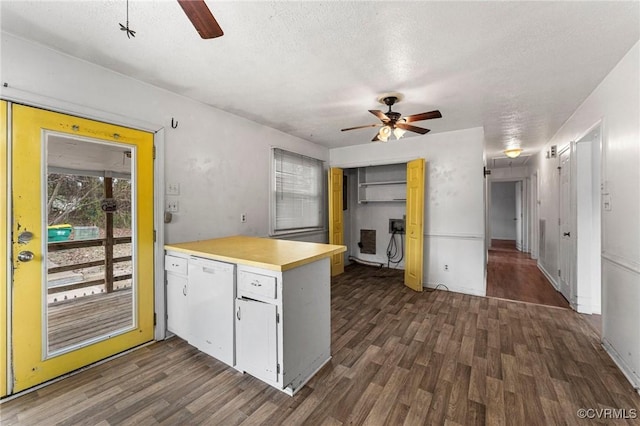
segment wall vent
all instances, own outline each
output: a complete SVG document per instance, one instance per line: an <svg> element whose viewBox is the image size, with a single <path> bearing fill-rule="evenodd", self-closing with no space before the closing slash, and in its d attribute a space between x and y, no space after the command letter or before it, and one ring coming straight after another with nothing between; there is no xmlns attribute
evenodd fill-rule
<svg viewBox="0 0 640 426"><path fill-rule="evenodd" d="M360 252L363 254L376 254L376 230L369 230L361 229L360 234Z"/></svg>

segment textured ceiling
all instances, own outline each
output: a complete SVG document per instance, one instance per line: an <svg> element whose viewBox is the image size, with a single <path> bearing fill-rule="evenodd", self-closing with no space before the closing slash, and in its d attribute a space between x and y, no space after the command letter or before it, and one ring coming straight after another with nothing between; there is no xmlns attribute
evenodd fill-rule
<svg viewBox="0 0 640 426"><path fill-rule="evenodd" d="M341 133L339 129L377 122L367 109L385 109L375 100L380 93L399 90L406 98L393 109L406 115L439 109L444 118L415 123L439 132L482 126L485 130L487 158L500 157L504 144L517 140L528 154L538 151L640 37L640 2L307 2L224 2L206 1L226 34L221 38L201 41L176 1L130 1L129 24L136 32L136 39L127 39L117 23L125 23L125 1L0 1L2 30L42 44L330 148L368 143L375 133L374 128ZM407 137L428 141L428 137L408 133Z"/></svg>

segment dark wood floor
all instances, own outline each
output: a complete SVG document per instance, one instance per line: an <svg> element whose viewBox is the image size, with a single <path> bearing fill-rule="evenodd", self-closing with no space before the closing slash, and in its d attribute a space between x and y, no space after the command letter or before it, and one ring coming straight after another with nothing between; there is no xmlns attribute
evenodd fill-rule
<svg viewBox="0 0 640 426"><path fill-rule="evenodd" d="M535 260L531 259L528 253L517 251L515 241L509 240L497 240L493 239L489 253L487 276L487 296L558 307L569 308L569 303L552 285L538 268Z"/></svg>
<svg viewBox="0 0 640 426"><path fill-rule="evenodd" d="M332 282L332 360L294 397L290 397L247 375L243 375L175 338L147 346L1 405L0 424L5 425L138 424L193 425L197 424L334 425L346 424L433 425L522 425L595 424L576 417L578 408L640 409L640 398L600 346L595 330L572 310L441 291L415 293L402 285L402 272L352 264ZM622 420L615 424L634 424L632 420Z"/></svg>

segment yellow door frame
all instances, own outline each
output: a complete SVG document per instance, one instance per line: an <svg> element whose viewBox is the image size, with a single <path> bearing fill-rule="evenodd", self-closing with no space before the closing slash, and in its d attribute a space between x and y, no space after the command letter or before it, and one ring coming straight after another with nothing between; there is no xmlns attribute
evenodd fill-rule
<svg viewBox="0 0 640 426"><path fill-rule="evenodd" d="M12 332L13 387L9 391L15 393L143 343L153 340L154 334L153 314L154 308L154 252L153 229L154 225L153 174L153 134L146 132L19 105L12 105L12 118L13 164L29 165L31 167L13 167L12 185L13 201L12 245L14 253ZM42 250L46 245L46 237L42 235L44 226L41 211L41 141L43 130L52 131L116 143L124 143L136 146L137 206L137 235L136 246L137 264L135 281L138 285L138 292L136 296L138 317L134 320L137 328L106 340L47 359L43 346L42 331L43 293L41 289L42 269ZM16 252L30 250L36 255L34 261L18 264ZM30 230L36 236L29 243L17 245L18 231Z"/></svg>

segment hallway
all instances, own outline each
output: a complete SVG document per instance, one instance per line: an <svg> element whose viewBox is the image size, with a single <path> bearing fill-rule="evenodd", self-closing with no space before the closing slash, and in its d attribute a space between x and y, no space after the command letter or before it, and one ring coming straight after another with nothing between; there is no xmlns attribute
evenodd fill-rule
<svg viewBox="0 0 640 426"><path fill-rule="evenodd" d="M558 292L537 267L536 260L530 258L530 254L517 251L515 241L494 239L489 250L489 257L487 273L487 296L565 308L570 308L567 300Z"/></svg>

